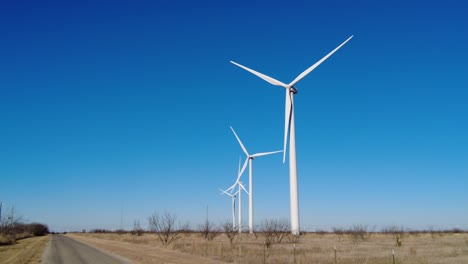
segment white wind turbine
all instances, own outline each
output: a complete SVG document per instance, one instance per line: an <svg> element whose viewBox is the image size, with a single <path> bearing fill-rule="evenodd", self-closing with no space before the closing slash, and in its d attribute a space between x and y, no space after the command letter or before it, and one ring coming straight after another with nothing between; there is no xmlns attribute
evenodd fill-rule
<svg viewBox="0 0 468 264"><path fill-rule="evenodd" d="M233 64L255 75L273 85L284 87L286 91L284 139L284 147L283 164L285 161L288 132L290 141L289 156L290 184L290 195L291 217L291 233L295 235L300 233L299 218L298 191L297 176L296 153L295 130L294 107L294 96L297 92L297 89L293 86L312 71L350 40L354 36L351 36L345 41L320 60L311 66L299 75L290 83L286 84L268 76L232 61Z"/></svg>
<svg viewBox="0 0 468 264"><path fill-rule="evenodd" d="M254 158L262 156L269 155L281 152L284 150L269 152L258 153L250 155L234 130L231 125L231 129L239 143L244 153L246 154L247 158L242 169L242 173L244 171L248 160L249 166L249 232L253 234L253 189L252 170L252 162Z"/></svg>
<svg viewBox="0 0 468 264"><path fill-rule="evenodd" d="M236 192L232 194L226 191L219 189L222 193L220 194L225 194L231 197L232 203L232 230L235 230L236 227L235 222L235 201L236 197L239 192L239 190Z"/></svg>
<svg viewBox="0 0 468 264"><path fill-rule="evenodd" d="M249 193L244 186L242 182L239 181L241 174L239 174L239 176L235 183L230 187L224 191L222 192L226 192L230 191L232 193L234 189L237 185L237 188L238 186L236 194L238 195L238 205L239 203L238 210L238 232L241 233L242 231L242 190L244 190L249 196Z"/></svg>
<svg viewBox="0 0 468 264"><path fill-rule="evenodd" d="M235 229L235 200L236 196L239 192L239 189L238 191L234 193L230 193L224 190L220 189L219 190L221 191L221 195L224 194L225 194L231 197L232 203L232 222L233 226L232 227L234 231ZM238 178L241 171L241 167L240 166L241 162L241 158L239 157L238 175Z"/></svg>

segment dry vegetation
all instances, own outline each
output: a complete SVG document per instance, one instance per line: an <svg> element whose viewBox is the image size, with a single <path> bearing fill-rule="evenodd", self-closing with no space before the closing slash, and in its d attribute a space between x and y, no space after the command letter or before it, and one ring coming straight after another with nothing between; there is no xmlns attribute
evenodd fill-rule
<svg viewBox="0 0 468 264"><path fill-rule="evenodd" d="M11 208L5 217L1 217L1 202L0 204L0 246L7 245L11 245L15 244L18 240L35 236L43 236L49 233L48 226L40 223L32 223L28 224L21 222L22 218L14 214L14 207Z"/></svg>
<svg viewBox="0 0 468 264"><path fill-rule="evenodd" d="M50 239L50 236L42 236L40 237L34 237L20 240L15 243L17 244L9 245L5 245L0 247L0 263L23 264L36 264L41 263L41 258L45 248L47 244Z"/></svg>
<svg viewBox="0 0 468 264"><path fill-rule="evenodd" d="M392 263L392 249L395 250L396 263L448 263L468 263L468 233L433 232L415 233L404 232L404 236L398 229L393 233L372 233L356 234L351 232L337 233L309 233L302 235L298 238L287 236L277 243L272 243L268 248L265 243L266 237L262 234L251 235L247 234L237 235L232 244L226 234L220 234L208 241L201 233L183 233L169 245L163 246L157 235L146 233L140 236L129 234L79 234L84 238L92 238L105 244L111 244L118 241L124 243L129 251L131 247L145 246L150 248L182 253L184 257L184 262L178 262L173 259L174 263L208 263L212 260L216 262L247 263L347 263ZM140 255L137 261L141 263L161 263ZM155 253L147 249L140 254ZM396 245L396 236L401 245ZM336 262L334 248L336 246Z"/></svg>

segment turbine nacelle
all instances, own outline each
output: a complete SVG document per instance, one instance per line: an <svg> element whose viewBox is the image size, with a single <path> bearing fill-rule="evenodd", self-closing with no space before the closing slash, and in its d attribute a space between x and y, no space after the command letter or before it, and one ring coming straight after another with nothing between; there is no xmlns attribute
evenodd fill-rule
<svg viewBox="0 0 468 264"><path fill-rule="evenodd" d="M297 94L298 92L298 90L293 86L292 85L289 89L289 91L293 93L293 94Z"/></svg>

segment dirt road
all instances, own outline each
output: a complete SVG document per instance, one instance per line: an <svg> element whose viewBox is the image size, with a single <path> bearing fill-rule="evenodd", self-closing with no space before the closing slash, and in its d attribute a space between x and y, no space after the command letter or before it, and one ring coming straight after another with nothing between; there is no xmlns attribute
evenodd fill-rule
<svg viewBox="0 0 468 264"><path fill-rule="evenodd" d="M53 235L50 242L45 251L42 259L42 263L49 264L59 264L63 263L76 264L94 264L92 263L101 264L129 264L131 262L121 257L105 252L84 244L68 237L61 235Z"/></svg>

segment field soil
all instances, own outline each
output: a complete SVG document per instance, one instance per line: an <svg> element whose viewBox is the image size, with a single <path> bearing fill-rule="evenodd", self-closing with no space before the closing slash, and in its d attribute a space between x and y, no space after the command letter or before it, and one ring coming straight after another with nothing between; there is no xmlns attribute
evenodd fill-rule
<svg viewBox="0 0 468 264"><path fill-rule="evenodd" d="M50 239L50 235L47 236L35 237L18 240L16 244L12 245L8 245L0 246L0 263L19 264L37 264L41 263L42 255L46 246Z"/></svg>
<svg viewBox="0 0 468 264"><path fill-rule="evenodd" d="M127 234L76 234L69 234L66 235L76 240L93 246L108 252L111 252L126 258L136 263L140 263L144 264L149 263L159 263L190 264L195 264L202 263L211 264L222 263L222 261L208 258L201 256L197 256L173 250L169 247L164 247L160 245L159 240L153 235L147 235L138 237Z"/></svg>
<svg viewBox="0 0 468 264"><path fill-rule="evenodd" d="M410 263L425 264L434 263L455 264L468 263L468 233L448 233L432 234L428 233L406 234L398 240L402 243L398 247L396 238L389 234L368 234L364 240L350 234L339 235L331 233L320 234L310 233L300 236L299 240L294 243L287 237L280 243L273 244L267 248L264 243L265 237L260 234L255 235L245 234L236 237L232 244L224 234L220 234L211 241L207 241L198 233L183 234L169 246L162 246L155 234L145 234L141 236L134 236L130 234L69 234L73 238L125 257L138 263L179 263L183 264L200 263L283 263L296 263L333 264L337 263L358 264L366 263L381 264L389 264L393 263L392 249L395 253L395 263Z"/></svg>

